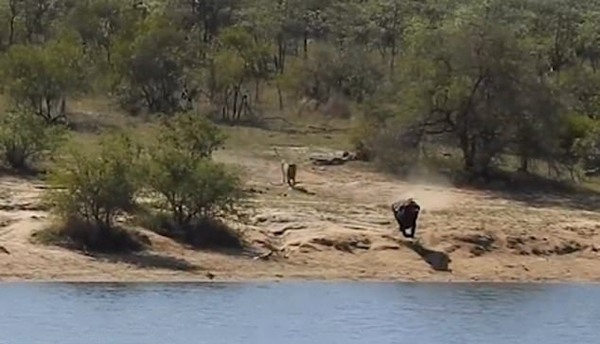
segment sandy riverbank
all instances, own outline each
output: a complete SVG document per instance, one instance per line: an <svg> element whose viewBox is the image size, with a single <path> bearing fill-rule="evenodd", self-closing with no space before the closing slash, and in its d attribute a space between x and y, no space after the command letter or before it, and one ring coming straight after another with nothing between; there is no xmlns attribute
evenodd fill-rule
<svg viewBox="0 0 600 344"><path fill-rule="evenodd" d="M51 220L39 201L43 186L40 181L9 177L0 177L0 242L11 254L0 253L0 281L7 281L216 281L277 280L283 279L356 280L451 282L482 281L506 282L555 281L600 282L600 214L594 207L598 201L585 198L550 195L528 197L460 189L453 187L395 180L354 165L323 168L302 164L299 176L300 186L308 192L290 190L279 184L279 165L273 160L247 154L224 152L217 159L241 166L245 172L248 187L254 194L244 207L245 220L232 225L242 231L254 250L249 254L197 251L138 227L152 240L152 248L142 254L118 256L90 256L60 248L35 244L30 241L31 234L48 226ZM421 254L400 237L389 208L391 202L402 196L414 196L422 205L424 210L420 219L419 241L428 251ZM436 260L449 256L449 271L435 271ZM254 260L253 256L271 249L278 251L267 260Z"/></svg>

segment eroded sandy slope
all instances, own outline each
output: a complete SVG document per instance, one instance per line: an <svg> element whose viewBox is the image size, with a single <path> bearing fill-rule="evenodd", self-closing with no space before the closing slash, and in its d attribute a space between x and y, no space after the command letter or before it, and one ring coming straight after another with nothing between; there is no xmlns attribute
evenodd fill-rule
<svg viewBox="0 0 600 344"><path fill-rule="evenodd" d="M444 185L431 185L414 181L408 182L371 172L357 164L333 167L316 167L309 164L304 154L296 155L303 158L298 177L300 190L291 190L281 184L278 162L265 151L261 156L224 151L216 156L219 160L240 166L245 171L247 188L253 196L243 205L243 220L231 224L242 231L255 250L245 255L196 251L140 228L152 241L152 248L144 254L121 256L89 256L59 248L36 245L29 242L32 233L49 225L51 218L38 202L44 185L39 182L11 177L0 178L0 242L11 254L0 253L0 279L7 280L136 281L149 280L203 280L213 276L218 280L275 279L283 278L358 279L444 281L484 280L489 281L523 281L546 280L600 281L600 253L600 214L595 209L596 200L545 196L526 197L460 189ZM429 251L420 255L400 238L390 210L391 202L406 196L415 197L424 209L419 222L419 243ZM449 271L437 271L432 268L430 256L450 257ZM267 259L253 259L255 255L271 253Z"/></svg>

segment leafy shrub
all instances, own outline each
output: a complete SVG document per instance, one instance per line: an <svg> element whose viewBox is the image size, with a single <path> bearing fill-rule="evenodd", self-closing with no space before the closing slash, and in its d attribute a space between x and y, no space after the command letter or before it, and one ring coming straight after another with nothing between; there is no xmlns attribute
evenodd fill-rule
<svg viewBox="0 0 600 344"><path fill-rule="evenodd" d="M10 48L3 61L2 68L3 85L16 106L20 108L24 108L34 113L50 123L54 123L65 118L66 97L79 94L87 86L82 62L83 58L79 43L76 39L70 36L66 36L62 39L48 43L44 46L25 46L17 45Z"/></svg>
<svg viewBox="0 0 600 344"><path fill-rule="evenodd" d="M179 113L163 122L161 130L159 134L159 145L163 145L168 146L181 152L189 153L194 159L201 158L209 158L215 150L221 147L225 140L225 135L213 124L202 115L191 113Z"/></svg>
<svg viewBox="0 0 600 344"><path fill-rule="evenodd" d="M554 156L555 161L564 166L568 171L573 180L577 179L581 168L595 168L596 166L598 148L600 145L599 127L596 121L586 116L578 115L571 115L562 117L562 127L558 139L558 145L555 149Z"/></svg>
<svg viewBox="0 0 600 344"><path fill-rule="evenodd" d="M173 113L189 106L187 102L182 103L182 96L190 83L190 77L187 68L192 66L196 59L186 55L184 47L188 47L192 42L185 42L185 36L162 18L149 18L149 19L140 25L133 41L126 40L117 42L115 51L114 62L117 79L114 92L118 95L121 106L127 109L135 109L136 112L144 108L153 113Z"/></svg>
<svg viewBox="0 0 600 344"><path fill-rule="evenodd" d="M239 181L236 175L227 171L224 166L205 159L191 159L189 154L172 146L162 146L155 149L151 154L147 174L147 182L150 189L159 199L159 209L170 212L176 225L185 230L201 219L213 217L220 212L230 210L238 196Z"/></svg>
<svg viewBox="0 0 600 344"><path fill-rule="evenodd" d="M51 170L49 180L52 187L48 191L48 200L54 212L66 221L81 220L88 224L98 228L106 235L113 228L114 218L121 211L131 209L134 204L134 198L139 187L137 180L136 169L139 150L133 142L125 135L109 135L102 139L98 154L90 154L78 148L70 147L62 157Z"/></svg>
<svg viewBox="0 0 600 344"><path fill-rule="evenodd" d="M361 103L375 93L381 81L382 73L374 62L373 58L359 49L350 49L342 54L330 48L322 46L317 46L314 53L305 61L291 65L283 80L283 86L293 92L297 96L317 100L319 105L326 104L331 97L338 96Z"/></svg>
<svg viewBox="0 0 600 344"><path fill-rule="evenodd" d="M259 99L261 82L266 81L273 76L274 68L272 61L271 49L269 45L253 38L252 33L242 27L235 27L225 28L219 35L219 48L209 59L209 71L206 80L210 96L211 102L219 107L222 120L232 125L243 121L249 123L256 119L253 113L245 84L253 80L255 87L255 100Z"/></svg>
<svg viewBox="0 0 600 344"><path fill-rule="evenodd" d="M188 237L197 229L202 232L201 223L220 214L230 212L240 194L240 181L237 175L227 170L225 166L209 160L213 152L224 143L224 135L213 125L202 116L190 114L179 114L164 122L160 129L160 133L156 142L148 151L148 160L145 165L146 186L157 203L157 207L160 213L169 213L173 224L168 226L172 232L179 230L186 232Z"/></svg>
<svg viewBox="0 0 600 344"><path fill-rule="evenodd" d="M392 164L396 160L396 156L401 154L394 154L394 150L402 149L399 144L396 144L400 134L398 129L407 126L394 120L397 110L394 106L384 105L382 101L376 97L372 97L362 106L363 110L362 116L358 118L350 134L350 140L360 160L371 161L377 158L381 161L385 159L386 151L388 151L392 157Z"/></svg>
<svg viewBox="0 0 600 344"><path fill-rule="evenodd" d="M30 112L9 112L0 118L0 149L6 161L11 167L21 170L31 167L31 164L44 156L44 154L54 151L60 142L64 132L61 127L53 126L48 126L43 119Z"/></svg>
<svg viewBox="0 0 600 344"><path fill-rule="evenodd" d="M392 128L388 128L377 133L370 141L370 146L374 155L374 160L383 170L394 173L407 174L416 166L420 163L419 158L419 151L420 137L418 132L409 129L401 130Z"/></svg>

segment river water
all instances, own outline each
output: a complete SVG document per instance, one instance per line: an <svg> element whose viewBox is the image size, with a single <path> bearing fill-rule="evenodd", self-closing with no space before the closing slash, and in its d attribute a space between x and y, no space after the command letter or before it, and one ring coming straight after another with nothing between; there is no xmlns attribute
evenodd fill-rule
<svg viewBox="0 0 600 344"><path fill-rule="evenodd" d="M294 343L311 344L458 343L505 344L600 343L600 286L573 285L465 284L434 284L274 282L270 283L153 284L0 284L0 343L45 343L185 344L200 343L247 344Z"/></svg>

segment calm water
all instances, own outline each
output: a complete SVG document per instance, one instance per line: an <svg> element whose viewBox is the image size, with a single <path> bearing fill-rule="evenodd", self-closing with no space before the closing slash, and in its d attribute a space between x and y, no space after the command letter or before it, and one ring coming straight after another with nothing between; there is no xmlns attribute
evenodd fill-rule
<svg viewBox="0 0 600 344"><path fill-rule="evenodd" d="M0 284L0 343L79 343L168 344L217 343L236 344L305 343L309 344L352 343L485 343L533 343L537 344L566 343L597 343L600 337L600 287L591 286L543 285L467 285L336 283L271 283L267 284L56 284Z"/></svg>

